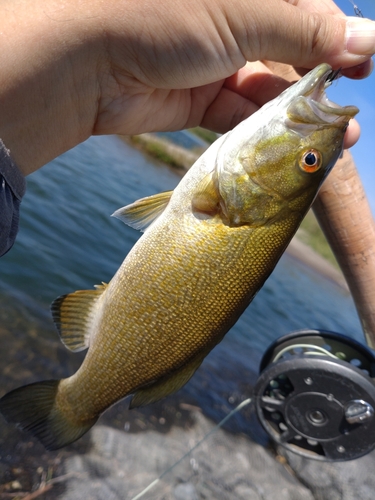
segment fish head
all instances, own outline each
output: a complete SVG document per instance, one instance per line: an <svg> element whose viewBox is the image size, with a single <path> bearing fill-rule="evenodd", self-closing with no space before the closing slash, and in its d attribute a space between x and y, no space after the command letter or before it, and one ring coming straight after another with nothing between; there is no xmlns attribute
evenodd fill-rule
<svg viewBox="0 0 375 500"><path fill-rule="evenodd" d="M326 95L325 91L337 74L328 64L321 64L249 118L241 123L237 132L227 136L218 151L216 167L214 177L217 188L220 194L222 213L228 224L236 226L247 224L258 226L285 216L293 212L300 212L303 216L311 205L324 179L332 168L342 152L344 136L350 119L354 117L359 110L354 106L342 107L330 101Z"/></svg>

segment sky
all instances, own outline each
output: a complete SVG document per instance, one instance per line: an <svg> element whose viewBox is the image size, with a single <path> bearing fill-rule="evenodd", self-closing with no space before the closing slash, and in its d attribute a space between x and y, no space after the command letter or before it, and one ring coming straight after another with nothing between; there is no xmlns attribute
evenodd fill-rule
<svg viewBox="0 0 375 500"><path fill-rule="evenodd" d="M346 78L341 78L337 84L333 84L327 93L328 97L333 101L341 105L355 105L360 109L360 113L356 117L361 127L361 136L358 142L351 150L353 156L368 198L374 216L375 218L375 69L372 74L367 78L363 80L350 80ZM375 0L353 0L353 2L361 11L364 17L375 20ZM354 16L354 12L353 5L350 0L335 0L335 2L347 15Z"/></svg>

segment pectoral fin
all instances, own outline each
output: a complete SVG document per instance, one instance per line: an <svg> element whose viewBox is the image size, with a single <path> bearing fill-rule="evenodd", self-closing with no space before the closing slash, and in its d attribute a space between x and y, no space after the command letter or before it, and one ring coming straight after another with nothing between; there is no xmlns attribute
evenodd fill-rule
<svg viewBox="0 0 375 500"><path fill-rule="evenodd" d="M221 197L215 181L213 173L209 173L199 183L194 192L192 199L192 211L197 215L201 214L209 217L213 217L218 214L221 214Z"/></svg>
<svg viewBox="0 0 375 500"><path fill-rule="evenodd" d="M187 383L201 364L207 354L206 350L203 354L201 353L196 357L177 371L161 379L146 387L140 389L136 391L131 400L129 407L130 409L151 404L175 392Z"/></svg>
<svg viewBox="0 0 375 500"><path fill-rule="evenodd" d="M173 191L168 191L140 199L131 204L119 209L111 215L121 220L126 224L138 230L143 231L155 220L158 218L165 209L169 202L172 195Z"/></svg>
<svg viewBox="0 0 375 500"><path fill-rule="evenodd" d="M91 332L91 321L93 309L97 301L104 291L107 285L104 283L101 285L96 285L96 290L82 290L66 295L60 296L52 303L51 308L53 319L59 333L61 340L65 346L73 352L77 352L85 349L89 347Z"/></svg>

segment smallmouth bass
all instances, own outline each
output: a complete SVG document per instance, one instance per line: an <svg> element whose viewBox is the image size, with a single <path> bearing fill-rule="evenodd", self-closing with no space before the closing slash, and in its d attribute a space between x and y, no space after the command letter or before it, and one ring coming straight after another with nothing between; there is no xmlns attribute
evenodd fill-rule
<svg viewBox="0 0 375 500"><path fill-rule="evenodd" d="M51 451L73 442L87 432L107 408L129 394L133 396L129 407L137 407L154 402L179 389L190 379L205 357L234 324L270 275L312 203L321 184L341 153L344 135L349 121L359 111L353 106L340 107L327 99L325 89L336 75L327 64L319 66L235 128L221 137L199 158L174 191L147 197L117 211L114 215L144 233L128 255L110 283L97 286L95 290L80 291L57 298L52 305L52 313L63 343L73 351L89 349L79 370L69 378L35 383L14 390L0 399L0 411L6 419L33 433Z"/></svg>

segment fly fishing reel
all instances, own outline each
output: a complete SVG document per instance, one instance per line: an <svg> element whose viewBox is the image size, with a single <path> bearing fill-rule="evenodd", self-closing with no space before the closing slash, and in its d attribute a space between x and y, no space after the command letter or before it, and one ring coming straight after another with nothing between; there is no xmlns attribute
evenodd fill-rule
<svg viewBox="0 0 375 500"><path fill-rule="evenodd" d="M371 351L355 340L336 333L319 330L302 330L282 337L272 344L264 354L260 368L261 373L254 389L256 410L262 425L275 442L296 453L305 457L331 461L356 459L366 454L375 447L375 358Z"/></svg>

